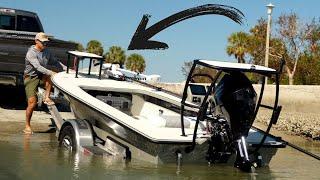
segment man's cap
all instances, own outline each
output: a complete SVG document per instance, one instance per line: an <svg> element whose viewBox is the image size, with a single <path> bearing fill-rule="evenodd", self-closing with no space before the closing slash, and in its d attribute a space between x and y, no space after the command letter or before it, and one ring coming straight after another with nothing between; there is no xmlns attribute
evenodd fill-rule
<svg viewBox="0 0 320 180"><path fill-rule="evenodd" d="M35 39L36 40L38 40L42 42L49 41L48 37L45 33L41 32L40 32L36 34Z"/></svg>

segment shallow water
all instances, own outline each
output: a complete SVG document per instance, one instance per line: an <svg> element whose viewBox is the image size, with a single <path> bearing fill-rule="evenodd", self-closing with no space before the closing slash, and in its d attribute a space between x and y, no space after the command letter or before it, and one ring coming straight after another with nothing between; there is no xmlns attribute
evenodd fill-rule
<svg viewBox="0 0 320 180"><path fill-rule="evenodd" d="M37 133L31 136L14 133L10 133L0 132L0 179L276 179L280 178L285 179L319 179L320 175L320 162L297 151L289 147L279 150L271 162L270 166L257 169L255 173L244 173L233 167L220 165L209 167L205 164L201 165L188 165L184 164L179 170L175 164L157 165L150 164L143 162L131 162L127 163L122 160L112 158L88 155L80 153L75 155L70 154L62 149L58 147L56 138L54 133ZM306 142L305 147L315 152L320 152L320 147L318 143Z"/></svg>

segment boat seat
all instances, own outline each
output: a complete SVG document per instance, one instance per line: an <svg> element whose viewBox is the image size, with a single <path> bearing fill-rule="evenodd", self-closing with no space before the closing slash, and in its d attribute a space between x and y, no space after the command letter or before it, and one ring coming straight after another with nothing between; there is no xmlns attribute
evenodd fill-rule
<svg viewBox="0 0 320 180"><path fill-rule="evenodd" d="M165 127L177 128L181 128L181 116L169 115L162 115L162 116L165 120ZM190 119L186 118L184 118L184 127L186 128L190 128L191 124L191 123Z"/></svg>
<svg viewBox="0 0 320 180"><path fill-rule="evenodd" d="M165 127L180 128L181 128L181 116L171 115L163 115L162 117L166 120L166 124ZM195 126L196 121L197 120L186 117L184 117L184 127L187 128L192 128L192 130ZM199 124L199 128L202 128L200 129L205 130L205 126L203 122L200 121Z"/></svg>
<svg viewBox="0 0 320 180"><path fill-rule="evenodd" d="M181 117L176 115L163 115L159 116L153 115L148 115L144 116L135 116L135 119L146 121L146 124L148 124L155 127L168 128L181 128ZM194 128L195 124L195 121L189 118L185 117L184 120L184 127L187 128ZM199 128L203 129L203 130L205 129L205 125L202 122L199 123Z"/></svg>
<svg viewBox="0 0 320 180"><path fill-rule="evenodd" d="M146 124L156 127L165 127L166 120L159 116L151 115L142 115L138 116L134 116L134 118L140 121L145 121L145 125Z"/></svg>

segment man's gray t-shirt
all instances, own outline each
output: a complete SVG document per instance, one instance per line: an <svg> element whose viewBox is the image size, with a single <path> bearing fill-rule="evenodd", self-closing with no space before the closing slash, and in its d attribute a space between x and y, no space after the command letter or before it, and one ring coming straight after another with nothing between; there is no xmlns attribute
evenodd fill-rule
<svg viewBox="0 0 320 180"><path fill-rule="evenodd" d="M42 51L37 50L33 44L28 50L25 60L25 69L24 74L26 75L33 76L42 75L40 74L50 75L54 72L48 69L50 68L48 67L52 66L56 68L60 71L62 71L62 66L58 60L46 49L45 49Z"/></svg>

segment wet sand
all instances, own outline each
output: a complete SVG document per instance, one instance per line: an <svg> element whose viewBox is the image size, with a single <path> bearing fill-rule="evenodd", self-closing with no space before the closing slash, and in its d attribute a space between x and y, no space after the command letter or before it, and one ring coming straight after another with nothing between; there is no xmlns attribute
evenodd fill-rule
<svg viewBox="0 0 320 180"><path fill-rule="evenodd" d="M25 124L25 110L27 106L25 98L24 88L18 88L10 86L4 86L0 85L0 132L10 132L21 133L24 128ZM44 105L43 107L38 107L34 112L31 120L31 124L35 132L44 132L51 128L48 126L52 124L51 117L47 109ZM70 112L66 111L61 113L66 119L73 118L73 116ZM61 109L65 111L66 108L57 106Z"/></svg>
<svg viewBox="0 0 320 180"><path fill-rule="evenodd" d="M25 110L16 110L0 108L0 131L3 132L21 133L24 128L25 124ZM33 116L31 122L32 127L34 132L45 132L51 128L52 123L51 116L47 110L47 109L43 108L45 109L39 109L35 111L34 110ZM69 119L73 118L73 115L69 112L63 112L61 113L64 118Z"/></svg>

